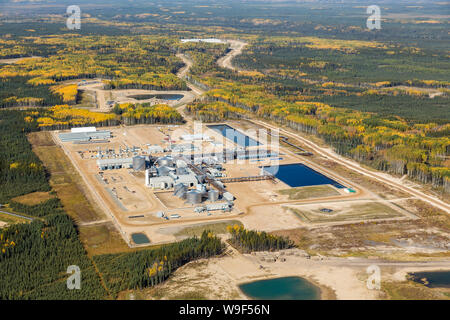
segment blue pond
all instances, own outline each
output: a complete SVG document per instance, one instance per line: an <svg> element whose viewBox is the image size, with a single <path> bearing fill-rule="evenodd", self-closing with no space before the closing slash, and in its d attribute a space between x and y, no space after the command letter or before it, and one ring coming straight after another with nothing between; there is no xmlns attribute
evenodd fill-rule
<svg viewBox="0 0 450 320"><path fill-rule="evenodd" d="M130 98L133 98L137 100L146 100L154 98L165 100L175 101L176 100L180 100L185 96L181 94L138 94L136 95L127 96Z"/></svg>
<svg viewBox="0 0 450 320"><path fill-rule="evenodd" d="M218 132L223 136L237 144L243 147L259 146L260 144L259 142L253 139L237 130L230 126L225 124L220 124L222 125L208 125L208 127Z"/></svg>
<svg viewBox="0 0 450 320"><path fill-rule="evenodd" d="M268 173L274 175L278 179L282 181L291 187L299 187L308 186L323 185L330 184L338 188L344 188L346 187L335 181L312 169L305 165L301 164L287 164L289 165L284 165L269 167L264 167L264 170Z"/></svg>
<svg viewBox="0 0 450 320"><path fill-rule="evenodd" d="M320 300L320 289L305 279L298 277L284 277L274 279L264 280L243 284L239 286L243 293L252 299L267 300Z"/></svg>
<svg viewBox="0 0 450 320"><path fill-rule="evenodd" d="M427 272L417 272L409 274L412 280L418 283L424 284L426 286L432 288L450 288L450 271L431 271Z"/></svg>

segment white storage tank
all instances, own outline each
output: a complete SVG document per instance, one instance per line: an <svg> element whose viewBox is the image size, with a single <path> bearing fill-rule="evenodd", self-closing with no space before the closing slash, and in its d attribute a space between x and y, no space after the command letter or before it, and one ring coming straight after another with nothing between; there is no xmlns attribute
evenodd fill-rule
<svg viewBox="0 0 450 320"><path fill-rule="evenodd" d="M191 190L186 193L186 202L192 204L198 204L202 202L202 193L196 190Z"/></svg>
<svg viewBox="0 0 450 320"><path fill-rule="evenodd" d="M173 167L173 159L171 157L167 157L165 156L157 159L156 161L159 166L164 166Z"/></svg>
<svg viewBox="0 0 450 320"><path fill-rule="evenodd" d="M212 202L214 202L218 200L219 198L219 192L216 190L212 189L208 191L208 200Z"/></svg>

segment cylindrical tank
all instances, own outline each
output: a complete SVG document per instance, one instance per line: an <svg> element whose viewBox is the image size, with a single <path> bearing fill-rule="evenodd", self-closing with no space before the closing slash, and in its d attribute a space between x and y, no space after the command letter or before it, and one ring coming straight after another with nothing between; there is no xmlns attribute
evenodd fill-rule
<svg viewBox="0 0 450 320"><path fill-rule="evenodd" d="M196 190L202 193L205 193L206 191L206 186L203 184L197 184L196 186Z"/></svg>
<svg viewBox="0 0 450 320"><path fill-rule="evenodd" d="M132 163L134 171L142 171L146 169L146 162L145 157L141 156L135 156L137 157L133 157Z"/></svg>
<svg viewBox="0 0 450 320"><path fill-rule="evenodd" d="M192 204L198 204L202 202L202 193L196 190L191 190L186 193L186 202Z"/></svg>
<svg viewBox="0 0 450 320"><path fill-rule="evenodd" d="M173 159L169 157L161 157L157 159L157 162L159 166L165 166L172 167L173 165Z"/></svg>
<svg viewBox="0 0 450 320"><path fill-rule="evenodd" d="M216 190L212 189L208 191L208 200L212 202L214 202L218 200L219 198L219 192Z"/></svg>

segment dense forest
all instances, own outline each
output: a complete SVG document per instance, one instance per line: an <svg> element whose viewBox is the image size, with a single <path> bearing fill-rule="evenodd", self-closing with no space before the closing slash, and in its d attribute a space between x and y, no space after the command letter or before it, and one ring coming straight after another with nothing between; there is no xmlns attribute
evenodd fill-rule
<svg viewBox="0 0 450 320"><path fill-rule="evenodd" d="M128 103L118 104L114 106L112 111L116 114L119 115L122 122L127 125L142 124L153 124L158 123L169 124L182 123L183 119L179 112L173 108L167 105L163 104L152 105L149 103L136 104Z"/></svg>
<svg viewBox="0 0 450 320"><path fill-rule="evenodd" d="M36 123L25 121L23 113L19 111L0 110L0 203L4 203L15 197L37 191L49 191L50 187L47 180L47 174L39 158L33 152L27 138L27 133L37 130Z"/></svg>
<svg viewBox="0 0 450 320"><path fill-rule="evenodd" d="M28 215L36 217L43 217L50 214L60 214L64 213L61 202L58 198L53 198L34 205L29 205L25 204L12 200L9 201L9 206L13 211L27 214Z"/></svg>
<svg viewBox="0 0 450 320"><path fill-rule="evenodd" d="M248 49L234 60L235 64L246 70L258 70L265 79L258 79L257 83L264 83L276 95L295 99L299 95L338 107L344 107L358 110L375 112L385 116L396 115L418 122L431 121L441 123L450 121L449 97L448 95L450 83L447 71L450 67L444 52L423 48L402 45L395 42L390 42L326 39L315 37L261 37L258 41L254 41Z"/></svg>
<svg viewBox="0 0 450 320"><path fill-rule="evenodd" d="M205 122L216 122L221 121L227 119L241 119L250 113L242 108L234 107L227 103L220 101L216 102L207 103L203 102L198 102L191 104L187 105L185 111L189 114L193 115L195 120L199 120Z"/></svg>
<svg viewBox="0 0 450 320"><path fill-rule="evenodd" d="M156 285L164 281L178 268L191 261L198 259L211 257L222 253L224 246L221 240L208 231L204 231L200 238L195 237L171 244L165 245L155 249L142 250L130 253L114 254L110 254L94 256L94 260L106 283L107 288L114 297L121 291L128 289L139 289Z"/></svg>
<svg viewBox="0 0 450 320"><path fill-rule="evenodd" d="M4 204L9 203L10 208L19 213L23 213L39 218L30 223L12 225L0 231L0 277L1 281L0 292L0 300L5 299L99 299L104 298L106 293L100 284L100 280L79 239L77 231L72 220L64 211L58 198L53 198L35 205L27 205L11 200L15 197L37 191L50 191L47 174L40 160L33 152L26 136L27 133L38 130L36 123L24 121L24 111L2 110L0 114L0 203ZM71 265L76 265L80 267L82 274L82 290L68 290L66 286L67 267Z"/></svg>
<svg viewBox="0 0 450 320"><path fill-rule="evenodd" d="M100 279L79 240L77 232L72 221L67 214L52 214L46 216L44 220L35 220L28 224L16 224L0 231L0 246L2 250L0 254L0 277L1 281L0 292L0 300L35 299L78 299L101 299L106 297L106 292L100 284ZM70 265L76 265L80 268L82 277L81 290L67 290L66 279L70 276L65 272Z"/></svg>
<svg viewBox="0 0 450 320"><path fill-rule="evenodd" d="M67 105L57 105L49 108L35 109L27 110L24 114L24 118L26 122L36 124L38 129L43 130L60 130L69 129L73 127L77 127L93 125L98 127L107 126L111 126L119 124L120 120L113 114L97 112L93 112L86 109L78 108Z"/></svg>
<svg viewBox="0 0 450 320"><path fill-rule="evenodd" d="M287 238L271 235L265 232L254 231L252 230L247 230L241 226L236 225L232 226L228 226L227 229L231 236L230 243L244 253L248 253L256 251L276 251L290 248L294 246L293 242Z"/></svg>

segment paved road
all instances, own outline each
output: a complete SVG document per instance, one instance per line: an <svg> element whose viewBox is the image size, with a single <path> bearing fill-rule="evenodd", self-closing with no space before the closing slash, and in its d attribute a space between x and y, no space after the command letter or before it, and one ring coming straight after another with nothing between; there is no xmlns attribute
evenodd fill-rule
<svg viewBox="0 0 450 320"><path fill-rule="evenodd" d="M35 219L30 217L20 215L18 214L13 213L0 210L0 214L1 213L12 216L28 220L28 221L32 221Z"/></svg>

